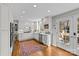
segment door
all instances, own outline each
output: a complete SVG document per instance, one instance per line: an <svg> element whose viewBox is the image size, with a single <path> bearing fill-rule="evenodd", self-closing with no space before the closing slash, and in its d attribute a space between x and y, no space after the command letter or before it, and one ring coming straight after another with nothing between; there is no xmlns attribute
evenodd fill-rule
<svg viewBox="0 0 79 59"><path fill-rule="evenodd" d="M79 18L78 14L74 16L74 21L75 23L74 24L75 28L74 26L75 33L73 34L77 33L76 34L74 38L74 53L78 55L79 55Z"/></svg>
<svg viewBox="0 0 79 59"><path fill-rule="evenodd" d="M68 16L68 17L61 18L61 20L57 23L59 23L58 26L58 33L57 46L65 50L69 51L73 53L74 51L74 40L76 32L75 34L74 29L74 22L73 24L74 20L72 16Z"/></svg>

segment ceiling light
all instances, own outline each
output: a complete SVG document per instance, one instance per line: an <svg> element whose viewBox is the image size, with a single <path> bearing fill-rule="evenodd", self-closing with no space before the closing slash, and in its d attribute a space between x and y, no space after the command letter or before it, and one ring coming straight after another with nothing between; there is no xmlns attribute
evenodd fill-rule
<svg viewBox="0 0 79 59"><path fill-rule="evenodd" d="M38 7L36 6L38 5L33 5L34 8Z"/></svg>
<svg viewBox="0 0 79 59"><path fill-rule="evenodd" d="M51 12L49 9L48 12Z"/></svg>
<svg viewBox="0 0 79 59"><path fill-rule="evenodd" d="M26 11L22 11L23 15L25 12Z"/></svg>

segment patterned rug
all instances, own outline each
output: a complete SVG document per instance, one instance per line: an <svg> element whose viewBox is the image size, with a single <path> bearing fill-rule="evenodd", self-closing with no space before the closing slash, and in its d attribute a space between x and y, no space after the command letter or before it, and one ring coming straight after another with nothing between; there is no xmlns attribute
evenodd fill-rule
<svg viewBox="0 0 79 59"><path fill-rule="evenodd" d="M23 42L19 43L20 45L20 56L28 56L32 54L30 53L34 53L34 52L42 50L46 48L46 46L45 46L34 41L35 42L31 41L26 41L28 42Z"/></svg>

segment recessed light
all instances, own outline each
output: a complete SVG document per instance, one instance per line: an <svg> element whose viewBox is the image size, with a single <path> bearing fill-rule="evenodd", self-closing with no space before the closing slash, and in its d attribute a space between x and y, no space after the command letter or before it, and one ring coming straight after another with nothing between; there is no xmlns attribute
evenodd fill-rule
<svg viewBox="0 0 79 59"><path fill-rule="evenodd" d="M26 11L22 11L23 15Z"/></svg>
<svg viewBox="0 0 79 59"><path fill-rule="evenodd" d="M36 6L38 5L33 5L34 8L38 7Z"/></svg>
<svg viewBox="0 0 79 59"><path fill-rule="evenodd" d="M51 12L49 9L48 12Z"/></svg>

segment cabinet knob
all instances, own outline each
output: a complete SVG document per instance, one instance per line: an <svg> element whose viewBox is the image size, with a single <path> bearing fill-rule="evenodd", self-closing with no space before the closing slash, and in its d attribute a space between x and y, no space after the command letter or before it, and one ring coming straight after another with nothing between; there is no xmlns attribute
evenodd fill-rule
<svg viewBox="0 0 79 59"><path fill-rule="evenodd" d="M73 33L73 35L76 35L76 33Z"/></svg>

